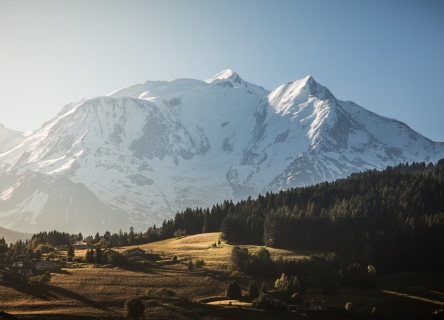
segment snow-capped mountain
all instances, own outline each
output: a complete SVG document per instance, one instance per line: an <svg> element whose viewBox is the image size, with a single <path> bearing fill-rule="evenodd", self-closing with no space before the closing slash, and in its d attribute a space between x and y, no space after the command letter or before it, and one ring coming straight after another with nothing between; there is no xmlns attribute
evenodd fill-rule
<svg viewBox="0 0 444 320"><path fill-rule="evenodd" d="M244 80L232 70L226 70L204 81L184 79L169 81L149 81L118 90L108 95L67 105L56 117L28 136L17 134L18 140L12 145L5 144L0 136L0 206L0 226L26 232L54 229L71 232L93 233L97 231L127 229L132 225L143 230L154 223L158 224L187 207L207 207L227 199L237 200L262 193L306 185L347 176L353 172L374 168L380 169L403 162L422 161L436 161L444 156L444 143L433 142L410 129L407 125L375 114L351 102L339 101L327 89L308 77L280 86L271 92Z"/></svg>
<svg viewBox="0 0 444 320"><path fill-rule="evenodd" d="M19 144L26 139L26 137L31 134L29 133L25 133L5 128L4 124L0 124L0 154L13 148Z"/></svg>

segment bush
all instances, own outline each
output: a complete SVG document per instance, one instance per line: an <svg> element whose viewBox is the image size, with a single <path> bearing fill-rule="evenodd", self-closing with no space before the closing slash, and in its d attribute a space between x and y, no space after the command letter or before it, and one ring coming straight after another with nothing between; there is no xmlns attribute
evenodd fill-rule
<svg viewBox="0 0 444 320"><path fill-rule="evenodd" d="M175 262L177 262L178 259L176 255L172 257L172 261Z"/></svg>
<svg viewBox="0 0 444 320"><path fill-rule="evenodd" d="M253 301L253 306L254 308L263 309L272 309L272 306L266 298L264 293L260 293L259 297Z"/></svg>
<svg viewBox="0 0 444 320"><path fill-rule="evenodd" d="M143 303L140 299L134 298L125 301L124 308L124 317L130 319L139 319L143 316L145 311L145 307Z"/></svg>
<svg viewBox="0 0 444 320"><path fill-rule="evenodd" d="M293 293L295 294L291 295L291 301L294 303L298 304L302 302L302 298L300 294L298 293Z"/></svg>
<svg viewBox="0 0 444 320"><path fill-rule="evenodd" d="M230 299L239 299L241 296L241 290L240 286L237 281L234 280L229 284L227 289L226 296Z"/></svg>
<svg viewBox="0 0 444 320"><path fill-rule="evenodd" d="M146 296L156 297L165 298L169 298L174 297L176 296L176 292L170 289L168 289L163 287L158 289L147 288L145 292Z"/></svg>
<svg viewBox="0 0 444 320"><path fill-rule="evenodd" d="M344 307L344 315L349 318L353 317L354 310L352 302L347 302L345 306Z"/></svg>
<svg viewBox="0 0 444 320"><path fill-rule="evenodd" d="M177 229L174 233L174 237L175 237L179 239L183 237L186 237L186 231L182 229L178 230Z"/></svg>
<svg viewBox="0 0 444 320"><path fill-rule="evenodd" d="M43 275L33 276L28 278L28 284L33 287L45 286L46 285L50 283L50 276L46 274L41 274Z"/></svg>
<svg viewBox="0 0 444 320"><path fill-rule="evenodd" d="M205 266L205 264L204 260L196 260L195 265L196 268L201 268Z"/></svg>

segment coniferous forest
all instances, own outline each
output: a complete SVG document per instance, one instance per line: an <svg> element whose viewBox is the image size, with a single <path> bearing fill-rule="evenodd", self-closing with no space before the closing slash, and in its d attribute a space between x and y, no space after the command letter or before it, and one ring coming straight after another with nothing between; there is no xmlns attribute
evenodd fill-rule
<svg viewBox="0 0 444 320"><path fill-rule="evenodd" d="M345 265L358 263L362 266L373 265L379 273L406 271L438 271L444 268L444 195L444 158L435 164L417 163L400 165L381 171L373 170L354 174L347 178L312 186L261 195L255 200L250 198L235 204L229 200L205 209L188 209L177 213L173 219L165 220L161 227L151 226L144 232L137 233L132 226L128 232L97 234L93 236L72 235L55 231L36 234L30 241L16 243L7 247L3 239L1 251L11 255L31 251L41 244L68 245L80 240L85 240L91 244L103 243L103 247L108 247L143 244L176 236L221 231L223 240L235 244L255 244L278 248L335 252Z"/></svg>
<svg viewBox="0 0 444 320"><path fill-rule="evenodd" d="M177 214L174 220L164 222L163 228L170 226L171 230L183 229L189 234L202 232L222 231L223 238L228 242L259 244L277 248L334 251L349 264L359 263L363 266L374 265L379 272L390 272L412 270L423 271L442 270L444 266L444 257L441 253L444 247L444 158L436 164L415 163L390 167L383 171L372 170L361 173L354 174L348 178L307 187L282 191L277 194L269 193L254 200L250 199L235 204L227 201L210 209L188 209Z"/></svg>

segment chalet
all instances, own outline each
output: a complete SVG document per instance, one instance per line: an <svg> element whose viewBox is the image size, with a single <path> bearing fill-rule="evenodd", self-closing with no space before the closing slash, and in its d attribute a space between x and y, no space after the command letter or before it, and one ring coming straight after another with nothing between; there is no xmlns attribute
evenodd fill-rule
<svg viewBox="0 0 444 320"><path fill-rule="evenodd" d="M77 242L77 243L73 245L76 250L83 250L90 249L90 245L89 245L85 242Z"/></svg>
<svg viewBox="0 0 444 320"><path fill-rule="evenodd" d="M147 256L145 251L139 248L133 248L135 249L131 249L124 251L124 253L123 254L129 259L142 261L140 260L147 260Z"/></svg>
<svg viewBox="0 0 444 320"><path fill-rule="evenodd" d="M48 261L41 261L36 264L36 269L40 271L51 270L53 270L55 267L56 266L52 263Z"/></svg>
<svg viewBox="0 0 444 320"><path fill-rule="evenodd" d="M315 298L311 300L309 306L310 310L326 310L327 308L325 300L323 300L319 298Z"/></svg>

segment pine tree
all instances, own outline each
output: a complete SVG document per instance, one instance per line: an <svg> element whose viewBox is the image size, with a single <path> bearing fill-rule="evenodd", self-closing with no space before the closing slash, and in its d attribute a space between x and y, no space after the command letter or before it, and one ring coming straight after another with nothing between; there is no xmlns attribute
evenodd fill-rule
<svg viewBox="0 0 444 320"><path fill-rule="evenodd" d="M249 284L248 296L251 298L257 298L259 295L259 290L257 284L255 280L251 280Z"/></svg>

